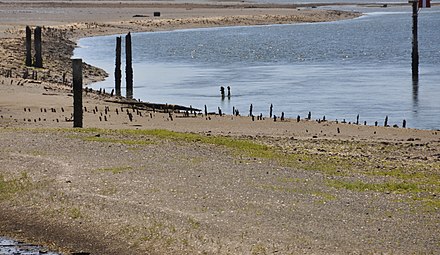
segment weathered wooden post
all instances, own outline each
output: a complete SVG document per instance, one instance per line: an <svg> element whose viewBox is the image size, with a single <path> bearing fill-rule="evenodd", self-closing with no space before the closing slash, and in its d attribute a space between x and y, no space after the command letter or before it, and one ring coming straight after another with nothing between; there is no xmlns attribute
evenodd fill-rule
<svg viewBox="0 0 440 255"><path fill-rule="evenodd" d="M412 3L412 13L413 23L412 32L413 36L412 45L412 76L414 77L418 77L419 72L418 68L419 64L418 41L418 0L409 0L409 3Z"/></svg>
<svg viewBox="0 0 440 255"><path fill-rule="evenodd" d="M222 101L225 97L225 89L222 85L220 88L221 95Z"/></svg>
<svg viewBox="0 0 440 255"><path fill-rule="evenodd" d="M122 78L121 69L121 37L116 37L116 51L115 70L115 88L116 96L121 96L121 76Z"/></svg>
<svg viewBox="0 0 440 255"><path fill-rule="evenodd" d="M43 68L42 53L42 40L41 31L41 27L36 27L35 32L34 30L34 35L35 45L34 43L35 51L35 58L34 67L41 68Z"/></svg>
<svg viewBox="0 0 440 255"><path fill-rule="evenodd" d="M133 78L132 59L132 49L131 36L130 32L126 35L125 39L125 43L126 43L125 47L126 59L126 96L129 100L133 98Z"/></svg>
<svg viewBox="0 0 440 255"><path fill-rule="evenodd" d="M28 26L26 26L26 66L32 66L32 49L31 51L32 45L32 31L30 27Z"/></svg>
<svg viewBox="0 0 440 255"><path fill-rule="evenodd" d="M82 128L83 126L83 119L82 92L82 59L73 59L72 61L73 77L73 83L74 111L73 116L74 120L73 127L77 127Z"/></svg>
<svg viewBox="0 0 440 255"><path fill-rule="evenodd" d="M388 125L388 116L386 116L384 122L384 127L387 127Z"/></svg>
<svg viewBox="0 0 440 255"><path fill-rule="evenodd" d="M273 104L271 104L270 107L269 113L269 117L272 118L273 110Z"/></svg>
<svg viewBox="0 0 440 255"><path fill-rule="evenodd" d="M253 104L251 104L249 110L249 116L251 116L252 118L253 114Z"/></svg>

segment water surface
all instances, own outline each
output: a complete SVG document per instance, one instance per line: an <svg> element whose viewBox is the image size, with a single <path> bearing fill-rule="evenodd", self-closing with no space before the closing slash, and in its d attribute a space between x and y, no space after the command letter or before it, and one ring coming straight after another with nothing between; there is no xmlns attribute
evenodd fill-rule
<svg viewBox="0 0 440 255"><path fill-rule="evenodd" d="M43 248L39 246L24 243L5 238L0 236L0 255L39 255L43 254L50 255L61 255L58 253L50 252Z"/></svg>
<svg viewBox="0 0 440 255"><path fill-rule="evenodd" d="M359 19L324 23L197 29L133 34L134 70L135 97L152 102L179 104L201 108L206 104L211 112L220 107L227 113L231 113L233 107L238 108L242 114L246 114L251 103L256 114L268 115L269 105L274 104L274 111L278 116L283 111L287 117L305 116L310 110L314 117L352 121L359 115L370 124L376 121L382 122L385 116L389 116L391 124L400 124L406 118L409 128L440 129L440 32L440 9L434 8L421 10L419 21L420 75L418 82L411 79L411 8L376 9ZM109 79L95 85L110 90L113 86L115 36L84 38L78 42L81 48L75 49L75 57L81 57L88 63L104 68L110 75ZM232 87L232 99L221 100L219 86Z"/></svg>

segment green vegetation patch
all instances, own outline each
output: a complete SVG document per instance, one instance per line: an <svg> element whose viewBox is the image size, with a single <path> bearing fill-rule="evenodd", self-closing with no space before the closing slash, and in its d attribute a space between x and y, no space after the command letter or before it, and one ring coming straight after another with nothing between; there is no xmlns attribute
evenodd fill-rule
<svg viewBox="0 0 440 255"><path fill-rule="evenodd" d="M404 193L424 193L428 192L439 193L440 189L440 162L415 159L411 159L412 153L421 154L422 146L412 146L388 142L374 143L351 141L304 140L287 143L283 141L278 145L268 145L250 140L220 136L208 136L191 133L183 133L160 129L146 130L113 130L90 128L92 129L60 129L60 132L65 132L91 134L100 134L100 136L89 136L82 139L87 141L108 142L134 145L139 144L152 144L150 140L144 137L193 143L202 143L221 146L229 149L237 156L272 160L283 166L304 170L317 171L329 176L346 176L359 175L364 177L368 180L370 176L377 176L386 179L381 183L333 181L327 183L330 187L343 188L355 191L366 191ZM108 169L109 172L119 173L128 169ZM283 189L276 186L263 188L267 189Z"/></svg>
<svg viewBox="0 0 440 255"><path fill-rule="evenodd" d="M80 208L76 207L74 207L70 209L69 208L68 213L69 217L73 219L78 219L83 218L82 212L81 212Z"/></svg>
<svg viewBox="0 0 440 255"><path fill-rule="evenodd" d="M14 179L6 180L3 175L0 174L0 200L7 199L14 195L15 194L28 190L32 187L32 183L30 179L27 174L28 173L22 173L20 177Z"/></svg>
<svg viewBox="0 0 440 255"><path fill-rule="evenodd" d="M92 136L88 137L83 137L82 140L87 141L97 142L112 143L116 143L128 145L148 145L153 144L153 142L148 140L136 140L120 139L105 137L101 137Z"/></svg>
<svg viewBox="0 0 440 255"><path fill-rule="evenodd" d="M413 183L397 183L393 182L377 183L367 183L360 181L356 181L352 182L337 180L327 181L327 184L332 187L340 189L342 188L354 191L359 191L363 192L368 191L382 192L403 193L416 193L422 191L419 186Z"/></svg>
<svg viewBox="0 0 440 255"><path fill-rule="evenodd" d="M217 145L223 146L227 148L232 149L236 152L252 157L267 158L274 158L278 155L269 146L256 143L252 141L240 139L218 136L205 136L197 134L187 133L182 133L165 130L153 129L155 130L120 130L125 134L129 134L144 135L153 136L158 138L165 139L178 140L188 142L199 142L208 144Z"/></svg>

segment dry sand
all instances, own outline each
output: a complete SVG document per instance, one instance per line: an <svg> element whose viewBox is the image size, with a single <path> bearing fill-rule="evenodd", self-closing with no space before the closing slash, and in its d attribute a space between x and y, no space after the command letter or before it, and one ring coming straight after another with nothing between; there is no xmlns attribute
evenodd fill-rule
<svg viewBox="0 0 440 255"><path fill-rule="evenodd" d="M440 252L439 226L440 156L440 132L436 131L355 125L344 123L288 120L275 122L270 119L252 121L250 117L208 116L185 117L183 113L166 113L149 109L133 109L124 104L114 103L115 98L94 92L84 94L84 131L71 129L72 101L70 88L62 83L63 72L70 81L70 58L75 38L92 35L193 27L325 21L359 16L351 13L319 10L294 6L254 6L233 2L229 4L198 4L130 2L121 7L119 1L95 2L75 1L51 3L44 1L23 2L17 0L0 3L0 34L0 142L0 234L35 241L66 252L83 250L95 254L283 254L386 253L405 254L420 253L435 254ZM23 79L23 25L44 25L45 55L45 69L36 70L29 68L28 72L38 71L38 80ZM96 67L84 66L86 83L105 78L105 73ZM155 129L165 129L184 133L171 133L147 131ZM151 16L154 11L161 11L162 17L158 19ZM5 77L7 70L12 70L13 78ZM135 116L131 122L127 115L127 110ZM135 14L149 17L133 18Z"/></svg>

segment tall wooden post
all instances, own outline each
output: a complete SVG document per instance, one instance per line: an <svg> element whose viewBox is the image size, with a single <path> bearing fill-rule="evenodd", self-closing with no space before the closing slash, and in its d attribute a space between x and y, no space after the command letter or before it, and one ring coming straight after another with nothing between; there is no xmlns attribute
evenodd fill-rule
<svg viewBox="0 0 440 255"><path fill-rule="evenodd" d="M412 12L413 24L412 31L413 35L412 46L412 77L418 77L419 71L419 63L418 42L418 0L411 0L408 2L412 3Z"/></svg>
<svg viewBox="0 0 440 255"><path fill-rule="evenodd" d="M116 96L121 96L121 76L122 78L121 69L121 37L116 37L116 51L115 70L115 88Z"/></svg>
<svg viewBox="0 0 440 255"><path fill-rule="evenodd" d="M35 59L34 66L38 68L42 68L43 67L42 54L42 40L41 31L41 27L36 27L35 32L34 30L35 50Z"/></svg>
<svg viewBox="0 0 440 255"><path fill-rule="evenodd" d="M132 34L128 33L125 38L125 43L126 43L125 47L126 57L126 96L129 100L133 98L133 78L132 59L132 50L131 39L131 35Z"/></svg>
<svg viewBox="0 0 440 255"><path fill-rule="evenodd" d="M32 55L31 51L32 45L32 32L30 27L28 26L26 26L26 66L32 66Z"/></svg>
<svg viewBox="0 0 440 255"><path fill-rule="evenodd" d="M73 100L74 108L73 116L74 120L73 127L77 127L82 128L83 126L83 116L82 95L82 59L73 59L72 61L73 77L73 94L74 102Z"/></svg>

